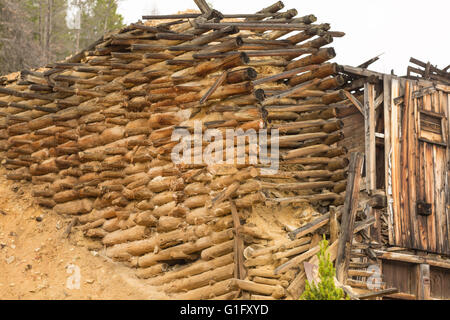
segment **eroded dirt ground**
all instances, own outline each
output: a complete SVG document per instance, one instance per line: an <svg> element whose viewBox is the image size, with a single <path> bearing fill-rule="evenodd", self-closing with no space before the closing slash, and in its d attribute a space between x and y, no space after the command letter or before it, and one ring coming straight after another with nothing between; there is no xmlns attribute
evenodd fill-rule
<svg viewBox="0 0 450 320"><path fill-rule="evenodd" d="M31 194L31 186L22 183L9 181L4 178L5 169L0 169L0 299L164 299L165 297L154 288L147 286L135 277L132 270L110 261L102 256L99 244L85 239L77 232L71 233L68 240L63 236L71 220L57 215L51 211L43 209L34 203ZM79 290L77 288L76 274L79 270Z"/></svg>

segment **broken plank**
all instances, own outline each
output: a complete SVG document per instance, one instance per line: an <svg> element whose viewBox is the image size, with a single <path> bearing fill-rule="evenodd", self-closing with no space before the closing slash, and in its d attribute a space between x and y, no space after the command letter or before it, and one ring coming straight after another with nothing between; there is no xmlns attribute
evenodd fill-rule
<svg viewBox="0 0 450 320"><path fill-rule="evenodd" d="M354 226L358 205L360 189L361 175L363 156L361 153L352 153L350 162L348 182L346 192L346 196L342 215L341 232L338 242L338 251L336 263L336 272L337 278L342 284L346 285L347 275L347 271L349 267L351 248L354 232Z"/></svg>

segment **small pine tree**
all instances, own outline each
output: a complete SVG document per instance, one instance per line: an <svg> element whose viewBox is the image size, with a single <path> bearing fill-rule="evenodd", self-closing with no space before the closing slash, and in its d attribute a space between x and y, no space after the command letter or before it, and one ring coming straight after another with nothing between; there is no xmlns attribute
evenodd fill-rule
<svg viewBox="0 0 450 320"><path fill-rule="evenodd" d="M336 288L334 281L335 273L335 269L331 261L329 253L327 255L328 241L324 238L320 244L320 250L318 254L319 262L319 272L320 282L317 284L311 283L306 279L305 290L300 299L303 300L341 300L345 299L344 291L340 288Z"/></svg>

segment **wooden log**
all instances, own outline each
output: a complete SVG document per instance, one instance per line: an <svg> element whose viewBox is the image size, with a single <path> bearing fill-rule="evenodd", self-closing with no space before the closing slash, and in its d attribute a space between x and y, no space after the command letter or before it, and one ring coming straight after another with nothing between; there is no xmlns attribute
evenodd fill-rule
<svg viewBox="0 0 450 320"><path fill-rule="evenodd" d="M52 199L46 198L42 198L40 197L36 199L36 203L41 206L48 208L53 208L56 204L56 202Z"/></svg>
<svg viewBox="0 0 450 320"><path fill-rule="evenodd" d="M186 199L183 203L184 206L190 209L201 207L208 204L211 200L210 201L210 196L206 194L202 194L204 195L199 195L190 197Z"/></svg>
<svg viewBox="0 0 450 320"><path fill-rule="evenodd" d="M116 244L123 243L129 241L133 241L143 239L148 233L148 229L144 226L135 226L135 227L125 230L118 230L111 233L110 233L103 238L102 243L108 246L110 246Z"/></svg>
<svg viewBox="0 0 450 320"><path fill-rule="evenodd" d="M189 68L183 70L175 73L170 76L174 79L180 79L189 75L192 77L192 75L203 76L209 73L216 72L216 71L229 69L243 65L249 63L249 58L244 52L233 54L222 59L218 59L201 63L191 69Z"/></svg>
<svg viewBox="0 0 450 320"><path fill-rule="evenodd" d="M154 216L159 218L170 215L176 208L177 207L177 203L175 201L171 201L173 202L170 202L160 206L153 209L152 213Z"/></svg>
<svg viewBox="0 0 450 320"><path fill-rule="evenodd" d="M320 81L319 79L312 79L312 80L304 82L301 83L293 87L278 94L274 95L270 97L264 101L264 104L271 104L281 99L288 97L292 97L297 95L316 86Z"/></svg>
<svg viewBox="0 0 450 320"><path fill-rule="evenodd" d="M222 202L226 199L234 195L234 193L238 190L240 186L240 182L238 181L236 181L231 184L224 190L221 192L215 197L212 200L211 206L220 204Z"/></svg>
<svg viewBox="0 0 450 320"><path fill-rule="evenodd" d="M195 227L185 228L162 234L158 234L148 239L141 240L115 245L107 249L106 256L114 258L122 256L139 256L154 251L156 247L163 248L185 242L194 239L194 240L209 235L212 231L210 227L205 225Z"/></svg>
<svg viewBox="0 0 450 320"><path fill-rule="evenodd" d="M333 38L330 34L326 34L325 32L325 34L314 39L310 41L304 43L300 45L300 47L305 48L319 48L323 46L327 45L333 42Z"/></svg>
<svg viewBox="0 0 450 320"><path fill-rule="evenodd" d="M340 193L346 190L347 184L347 180L343 180L343 181L338 182L334 185L333 190L333 192L338 193Z"/></svg>
<svg viewBox="0 0 450 320"><path fill-rule="evenodd" d="M245 19L247 20L245 21L256 21L265 19L263 17L259 17L258 14L273 13L271 14L275 13L284 8L284 3L281 1L277 1L277 2L257 12L256 15Z"/></svg>
<svg viewBox="0 0 450 320"><path fill-rule="evenodd" d="M195 183L188 184L185 186L184 193L188 196L198 195L205 194L209 194L210 190L209 188L204 185L204 183L198 182L193 182Z"/></svg>
<svg viewBox="0 0 450 320"><path fill-rule="evenodd" d="M150 205L152 208L156 206L161 206L171 202L176 201L178 197L176 193L172 191L163 191L163 192L155 194L151 199L150 201Z"/></svg>
<svg viewBox="0 0 450 320"><path fill-rule="evenodd" d="M314 232L318 229L324 226L328 223L330 218L330 214L328 213L324 215L300 228L297 229L289 233L289 237L293 240L294 239L299 239L310 233Z"/></svg>
<svg viewBox="0 0 450 320"><path fill-rule="evenodd" d="M301 73L309 71L314 70L320 67L319 65L308 65L308 66L297 68L295 68L291 70L283 72L279 74L266 77L255 80L253 82L254 85L259 85L265 83L271 82L275 82L282 79L289 79L298 74Z"/></svg>
<svg viewBox="0 0 450 320"><path fill-rule="evenodd" d="M168 293L172 293L192 290L195 289L206 286L212 282L219 282L233 277L234 267L233 263L228 265L209 271L196 275L186 277L181 279L175 280L165 286L164 287L164 291Z"/></svg>
<svg viewBox="0 0 450 320"><path fill-rule="evenodd" d="M211 285L192 290L186 293L178 295L176 299L187 300L201 300L208 299L219 296L223 295L232 291L236 288L236 284L235 279L228 279Z"/></svg>
<svg viewBox="0 0 450 320"><path fill-rule="evenodd" d="M283 21L279 21L280 19L274 19L274 21L284 22L288 22L289 24L294 23L303 24L308 27L302 30L306 30L305 31L317 28L328 30L331 27L327 24L318 25L310 26L313 22L317 21L317 17L313 15L307 15L302 17L291 19L281 19ZM270 39L277 39L289 33L289 30L285 29L287 30L272 31L263 36L265 37L263 38Z"/></svg>
<svg viewBox="0 0 450 320"><path fill-rule="evenodd" d="M57 203L62 203L67 202L78 199L80 196L78 191L73 189L71 190L67 190L59 192L55 194L54 193L53 200Z"/></svg>
<svg viewBox="0 0 450 320"><path fill-rule="evenodd" d="M119 214L117 209L113 207L108 207L110 208L99 209L95 209L93 210L88 214L83 215L78 217L79 219L80 224L84 224L96 221L100 219L110 219L115 217Z"/></svg>
<svg viewBox="0 0 450 320"><path fill-rule="evenodd" d="M206 249L202 251L201 256L202 260L211 260L215 258L219 257L233 251L234 244L234 240L229 240L231 241L224 242Z"/></svg>
<svg viewBox="0 0 450 320"><path fill-rule="evenodd" d="M316 87L320 90L328 90L343 86L345 83L346 82L344 77L340 75L337 76L329 77L322 80L318 86Z"/></svg>
<svg viewBox="0 0 450 320"><path fill-rule="evenodd" d="M271 279L271 278L260 277L256 276L257 277L253 277L252 281L256 283L269 285L274 286L280 286L284 288L286 288L289 286L289 282L286 280Z"/></svg>
<svg viewBox="0 0 450 320"><path fill-rule="evenodd" d="M239 198L235 200L236 206L238 208L250 208L256 204L259 203L263 202L266 200L266 196L261 192L257 192L255 193L249 194L243 197Z"/></svg>
<svg viewBox="0 0 450 320"><path fill-rule="evenodd" d="M245 280L240 280L236 279L236 284L241 290L258 293L259 294L271 296L276 299L282 298L285 294L285 290L283 287L279 286L273 286L255 283L251 281Z"/></svg>
<svg viewBox="0 0 450 320"><path fill-rule="evenodd" d="M168 190L172 188L173 190L173 188L177 189L179 184L183 185L183 180L173 176L171 177L165 177L157 176L149 182L147 186L150 191L155 192L159 192Z"/></svg>
<svg viewBox="0 0 450 320"><path fill-rule="evenodd" d="M279 137L279 146L281 147L285 146L289 146L293 143L296 143L301 142L306 140L322 138L326 138L330 135L324 132L316 132L314 133L308 133L293 135L288 135Z"/></svg>
<svg viewBox="0 0 450 320"><path fill-rule="evenodd" d="M212 260L206 261L199 260L188 266L179 270L167 272L167 273L157 278L152 279L150 282L151 285L161 285L169 283L177 279L184 279L209 272L228 265L233 262L233 254L231 253Z"/></svg>
<svg viewBox="0 0 450 320"><path fill-rule="evenodd" d="M285 263L275 269L275 274L285 273L286 272L290 269L296 266L298 266L304 261L312 257L318 253L320 249L319 246L315 246L304 253L299 255Z"/></svg>
<svg viewBox="0 0 450 320"><path fill-rule="evenodd" d="M327 145L323 144L321 145L317 145L296 149L289 151L285 156L284 154L283 159L287 160L292 159L303 157L329 151L330 149L331 148ZM332 171L334 170L329 170Z"/></svg>
<svg viewBox="0 0 450 320"><path fill-rule="evenodd" d="M268 278L279 279L280 277L280 275L275 275L273 269L267 269L267 267L265 265L264 267L258 268L252 268L248 270L248 276L251 277L261 277Z"/></svg>
<svg viewBox="0 0 450 320"><path fill-rule="evenodd" d="M287 250L301 246L305 245L311 241L311 237L304 237L299 239L283 243L257 250L253 251L249 251L248 254L249 257L255 257L266 254L271 253L271 254L278 251L282 251ZM270 273L272 278L274 275L272 271L271 272L266 274L267 275L259 275L265 277L269 277Z"/></svg>
<svg viewBox="0 0 450 320"><path fill-rule="evenodd" d="M191 242L186 243L163 250L157 253L150 253L143 256L139 257L138 264L141 267L146 267L151 266L159 262L171 260L182 259L189 259L189 255L193 253L198 252L205 249L217 244L224 242L232 238L232 234L231 230L227 230L215 233L214 233L209 236L200 238L194 242L190 243Z"/></svg>
<svg viewBox="0 0 450 320"><path fill-rule="evenodd" d="M275 183L261 182L261 187L264 189L290 190L304 190L335 187L335 183L330 181L316 181L318 182L314 182L292 183Z"/></svg>
<svg viewBox="0 0 450 320"><path fill-rule="evenodd" d="M270 264L273 262L273 258L271 254L263 254L265 255L260 255L256 257L247 259L244 263L244 266L248 268L258 266L265 266Z"/></svg>
<svg viewBox="0 0 450 320"><path fill-rule="evenodd" d="M198 23L197 26L198 28L209 29L222 29L225 27L236 27L242 30L253 30L257 31L278 30L288 31L301 30L306 30L311 27L304 24L296 23L285 24L281 23L262 23L240 22L222 22L220 23Z"/></svg>
<svg viewBox="0 0 450 320"><path fill-rule="evenodd" d="M168 271L169 267L166 263L161 263L148 268L142 269L138 269L136 272L136 276L141 279L147 279L152 278L158 275Z"/></svg>
<svg viewBox="0 0 450 320"><path fill-rule="evenodd" d="M348 167L349 161L347 158L333 158L327 165L326 169L330 171L334 171Z"/></svg>
<svg viewBox="0 0 450 320"><path fill-rule="evenodd" d="M227 72L223 72L221 76L217 78L216 82L215 82L209 90L204 94L200 100L200 104L204 104L209 97L216 91L218 87L222 85L226 80L227 76Z"/></svg>
<svg viewBox="0 0 450 320"><path fill-rule="evenodd" d="M336 171L332 174L331 179L333 181L339 181L347 179L348 175L348 172L342 169Z"/></svg>
<svg viewBox="0 0 450 320"><path fill-rule="evenodd" d="M93 228L95 229L90 229L88 230L84 233L86 237L95 238L100 238L100 239L104 237L108 234L104 229L98 228Z"/></svg>
<svg viewBox="0 0 450 320"><path fill-rule="evenodd" d="M282 260L280 259L286 258L303 253L309 250L310 246L309 244L301 246L291 249L273 254L273 258L277 260Z"/></svg>
<svg viewBox="0 0 450 320"><path fill-rule="evenodd" d="M174 230L184 223L184 219L175 217L167 216L161 216L158 221L157 230L159 232L166 232Z"/></svg>
<svg viewBox="0 0 450 320"><path fill-rule="evenodd" d="M241 82L254 80L257 76L257 72L252 68L245 68L240 70L232 71L227 73L226 82L229 83L237 83Z"/></svg>
<svg viewBox="0 0 450 320"><path fill-rule="evenodd" d="M77 200L58 204L53 207L54 211L58 214L64 214L73 215L82 214L90 212L93 208L93 204L92 200L87 199L83 199L81 200Z"/></svg>
<svg viewBox="0 0 450 320"><path fill-rule="evenodd" d="M289 81L289 84L293 86L303 83L310 80L319 78L321 79L338 73L340 69L338 65L336 63L332 63L330 64L324 64L315 70L309 71L300 75L292 77ZM319 85L320 81L316 84Z"/></svg>
<svg viewBox="0 0 450 320"><path fill-rule="evenodd" d="M158 223L158 219L152 214L152 211L143 211L145 212L140 212L136 217L136 224L143 226L151 227L155 227Z"/></svg>
<svg viewBox="0 0 450 320"><path fill-rule="evenodd" d="M35 175L44 175L50 173L54 173L59 171L59 168L54 157L51 159L45 160L39 164L34 164L30 166L30 174Z"/></svg>
<svg viewBox="0 0 450 320"><path fill-rule="evenodd" d="M291 47L293 48L277 49L268 50L266 49L262 50L258 50L244 51L248 57L285 56L292 59L303 54L312 53L318 52L316 48L309 48ZM195 57L201 59L222 58L226 57L231 56L237 53L239 51L233 51L225 53L214 53L196 54ZM249 46L245 46L244 50L250 47Z"/></svg>
<svg viewBox="0 0 450 320"><path fill-rule="evenodd" d="M317 64L321 64L335 57L337 55L336 54L333 48L323 48L318 51L318 52L303 58L299 59L288 64L287 69L291 70L295 68L303 67L309 65Z"/></svg>
<svg viewBox="0 0 450 320"><path fill-rule="evenodd" d="M95 221L91 222L90 222L80 226L78 229L82 231L86 231L90 229L97 228L103 225L106 221L106 219L102 218Z"/></svg>

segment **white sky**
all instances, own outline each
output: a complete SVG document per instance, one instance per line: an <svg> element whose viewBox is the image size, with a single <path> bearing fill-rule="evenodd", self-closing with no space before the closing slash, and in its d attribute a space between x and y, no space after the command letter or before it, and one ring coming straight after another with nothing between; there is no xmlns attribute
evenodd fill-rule
<svg viewBox="0 0 450 320"><path fill-rule="evenodd" d="M428 63L428 61L442 69L450 64L449 52L450 48L450 0L350 0L312 0L308 1L290 0L283 0L286 9L296 8L299 16L314 14L318 19L317 23L330 23L332 31L344 31L347 35L342 38L336 38L332 45L338 53L335 62L356 66L379 54L384 53L380 60L372 65L370 69L377 71L388 73L393 69L397 75L404 75L411 56ZM144 14L150 14L156 9L159 14L170 14L187 9L197 9L193 0L120 0L119 13L123 15L126 23L137 22ZM253 13L276 2L276 0L209 0L213 7L225 14L238 13Z"/></svg>

